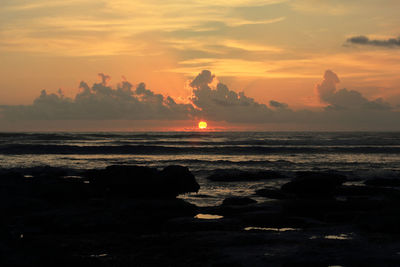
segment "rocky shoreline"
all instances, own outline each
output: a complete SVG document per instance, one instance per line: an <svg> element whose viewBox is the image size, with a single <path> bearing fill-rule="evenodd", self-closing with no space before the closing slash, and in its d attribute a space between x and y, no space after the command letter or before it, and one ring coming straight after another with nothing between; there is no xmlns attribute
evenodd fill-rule
<svg viewBox="0 0 400 267"><path fill-rule="evenodd" d="M232 266L400 266L400 202L399 179L380 177L368 180L358 185L348 184L346 176L333 172L299 172L294 178L279 189L267 187L256 192L253 196L229 197L219 206L199 207L176 197L181 194L198 192L200 187L192 173L184 166L170 166L160 170L153 168L134 166L110 166L104 169L88 170L75 177L61 169L51 167L27 170L1 170L0 175L0 206L2 214L0 236L0 266ZM271 179L277 173L269 172L248 173L242 172L233 177L232 181L251 179ZM229 173L218 173L213 175L210 180L229 181ZM254 201L254 196L262 197L265 201Z"/></svg>

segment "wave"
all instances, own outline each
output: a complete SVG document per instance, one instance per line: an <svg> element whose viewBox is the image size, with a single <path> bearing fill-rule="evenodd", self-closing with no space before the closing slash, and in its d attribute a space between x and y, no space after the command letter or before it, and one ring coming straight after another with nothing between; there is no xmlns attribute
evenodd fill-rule
<svg viewBox="0 0 400 267"><path fill-rule="evenodd" d="M400 146L400 135L397 133L321 133L314 132L302 133L270 133L250 132L246 133L236 132L173 132L158 133L156 132L140 133L112 133L108 132L92 133L68 133L58 132L56 133L0 133L0 144L46 144L65 145L70 144L88 145L88 143L94 143L97 145L111 145L123 146L127 145L166 146L374 146L378 145L387 146Z"/></svg>
<svg viewBox="0 0 400 267"><path fill-rule="evenodd" d="M0 146L0 154L8 155L12 154L16 155L27 154L117 154L140 155L185 154L197 154L202 155L206 154L225 155L250 155L287 154L291 153L298 154L304 154L313 153L317 154L342 153L383 153L387 154L400 153L400 147L396 146L229 146L217 147L209 146L205 147L200 146L186 147L161 146L143 145L132 145L112 146L114 145L94 146L61 145L26 144L5 144Z"/></svg>
<svg viewBox="0 0 400 267"><path fill-rule="evenodd" d="M92 139L107 138L105 139L114 138L146 139L147 140L165 138L171 139L190 138L195 138L214 137L216 133L208 132L184 132L180 133L168 132L154 132L138 133L120 132L122 133L114 132L106 132L84 133L55 132L39 132L41 133L33 132L0 132L0 139L5 138L31 139L36 140L40 139L47 140L73 140L80 139L85 140Z"/></svg>
<svg viewBox="0 0 400 267"><path fill-rule="evenodd" d="M218 165L227 166L231 165L250 166L256 166L277 165L290 165L295 163L285 160L278 160L274 161L266 160L242 160L238 161L228 160L208 160L188 159L178 159L174 160L158 160L156 164L168 164L175 165L173 164L188 165ZM134 161L130 160L129 162L133 164L147 164L152 161Z"/></svg>

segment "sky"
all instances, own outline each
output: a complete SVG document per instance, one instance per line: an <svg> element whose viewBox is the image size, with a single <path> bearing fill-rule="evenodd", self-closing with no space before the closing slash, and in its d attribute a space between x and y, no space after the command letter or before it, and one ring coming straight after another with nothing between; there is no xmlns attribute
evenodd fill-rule
<svg viewBox="0 0 400 267"><path fill-rule="evenodd" d="M28 130L191 130L200 119L209 120L210 129L221 130L400 130L400 25L400 1L394 0L183 0L158 0L73 0L67 1L49 0L2 0L0 11L0 131Z"/></svg>

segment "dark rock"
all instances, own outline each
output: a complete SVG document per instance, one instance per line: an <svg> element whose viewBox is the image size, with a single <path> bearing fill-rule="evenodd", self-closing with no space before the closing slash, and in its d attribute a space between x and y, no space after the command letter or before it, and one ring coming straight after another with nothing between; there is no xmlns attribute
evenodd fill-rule
<svg viewBox="0 0 400 267"><path fill-rule="evenodd" d="M336 188L346 181L346 177L342 175L333 173L313 172L299 172L296 178L282 186L281 189L284 193L292 194L298 197L329 197L333 196Z"/></svg>
<svg viewBox="0 0 400 267"><path fill-rule="evenodd" d="M225 199L224 200L222 204L223 205L232 205L236 206L247 205L256 203L258 202L250 198L246 197L229 197Z"/></svg>
<svg viewBox="0 0 400 267"><path fill-rule="evenodd" d="M289 196L282 191L282 190L271 187L265 187L267 188L260 189L256 191L256 194L260 196L272 199L285 199L289 197Z"/></svg>
<svg viewBox="0 0 400 267"><path fill-rule="evenodd" d="M268 211L258 210L260 211L255 211L244 213L238 214L236 217L241 220L244 225L249 226L255 227L278 228L287 228L285 227L294 228L299 228L308 227L311 225L316 225L315 221L305 218L288 216L288 214L277 211ZM320 226L321 224L319 221L318 223Z"/></svg>
<svg viewBox="0 0 400 267"><path fill-rule="evenodd" d="M23 175L19 173L15 172L3 172L5 173L0 173L0 197L10 194L11 194L15 195L20 194L23 189L22 187L25 180Z"/></svg>
<svg viewBox="0 0 400 267"><path fill-rule="evenodd" d="M400 199L400 191L392 188L388 188L369 186L361 186L354 185L350 186L341 186L336 188L335 193L336 195L349 196L355 196L376 197L380 197L389 198Z"/></svg>
<svg viewBox="0 0 400 267"><path fill-rule="evenodd" d="M7 186L14 185L18 185L24 182L24 177L21 173L15 172L3 172L5 173L0 173L0 186Z"/></svg>
<svg viewBox="0 0 400 267"><path fill-rule="evenodd" d="M364 183L369 186L381 186L383 187L400 186L400 178L375 178L365 181Z"/></svg>
<svg viewBox="0 0 400 267"><path fill-rule="evenodd" d="M212 214L214 213L222 215L227 218L237 218L243 216L241 215L246 213L253 212L278 212L278 213L282 211L280 205L276 205L276 203L266 202L262 202L260 203L256 203L249 205L226 205L222 204L218 207L215 207L215 209L211 209L208 211L204 211Z"/></svg>
<svg viewBox="0 0 400 267"><path fill-rule="evenodd" d="M66 176L68 173L65 169L56 167L46 166L41 166L32 168L31 169L30 173L35 177L47 177L51 178L60 177Z"/></svg>
<svg viewBox="0 0 400 267"><path fill-rule="evenodd" d="M89 179L95 194L119 197L176 197L177 195L192 192L198 192L200 187L192 173L186 167L178 166L169 166L160 171L154 168L135 166L122 166L114 165L102 170L94 170L90 171L85 174Z"/></svg>
<svg viewBox="0 0 400 267"><path fill-rule="evenodd" d="M220 169L215 171L212 175L208 176L207 179L213 181L227 182L244 181L254 181L261 180L278 178L282 178L283 176L279 172L271 171L245 171L234 169L224 170L226 169Z"/></svg>
<svg viewBox="0 0 400 267"><path fill-rule="evenodd" d="M316 201L315 199L311 198L300 198L298 199L283 200L282 205L285 211L289 214L296 216L306 217L313 218L320 220L324 219L328 213L336 212L340 212L344 210L345 203L336 200L332 198L321 198Z"/></svg>
<svg viewBox="0 0 400 267"><path fill-rule="evenodd" d="M199 192L200 187L196 180L194 176L187 167L178 166L173 164L173 166L169 166L163 169L160 173L161 181L164 184L159 186L163 186L165 191L171 192L175 192L175 196L176 195L192 192Z"/></svg>
<svg viewBox="0 0 400 267"><path fill-rule="evenodd" d="M90 184L85 184L83 179L71 178L61 178L45 176L38 176L29 181L30 185L27 185L30 189L31 196L34 196L48 200L65 203L86 200L90 198Z"/></svg>

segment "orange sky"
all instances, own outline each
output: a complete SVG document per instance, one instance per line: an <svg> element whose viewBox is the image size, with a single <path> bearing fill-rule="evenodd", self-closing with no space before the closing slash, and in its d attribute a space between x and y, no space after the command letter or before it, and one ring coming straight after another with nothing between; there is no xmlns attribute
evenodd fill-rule
<svg viewBox="0 0 400 267"><path fill-rule="evenodd" d="M266 104L271 100L287 103L293 109L316 109L327 105L315 95L315 85L320 82L325 71L331 69L340 76L341 83L337 87L356 90L369 99L382 98L394 106L400 105L400 39L400 18L398 14L400 2L395 0L356 0L352 1L308 0L205 0L171 1L151 0L147 1L131 0L74 0L68 1L52 0L3 0L0 12L0 105L30 105L43 89L54 93L61 87L65 96L74 97L79 91L79 83L83 80L90 84L99 81L97 73L105 73L112 77L110 84L116 85L125 79L135 85L144 82L152 91L173 97L177 102L187 103L193 91L187 84L204 69L212 71L218 79L235 92L243 91L258 102ZM360 36L368 39L350 39Z"/></svg>

